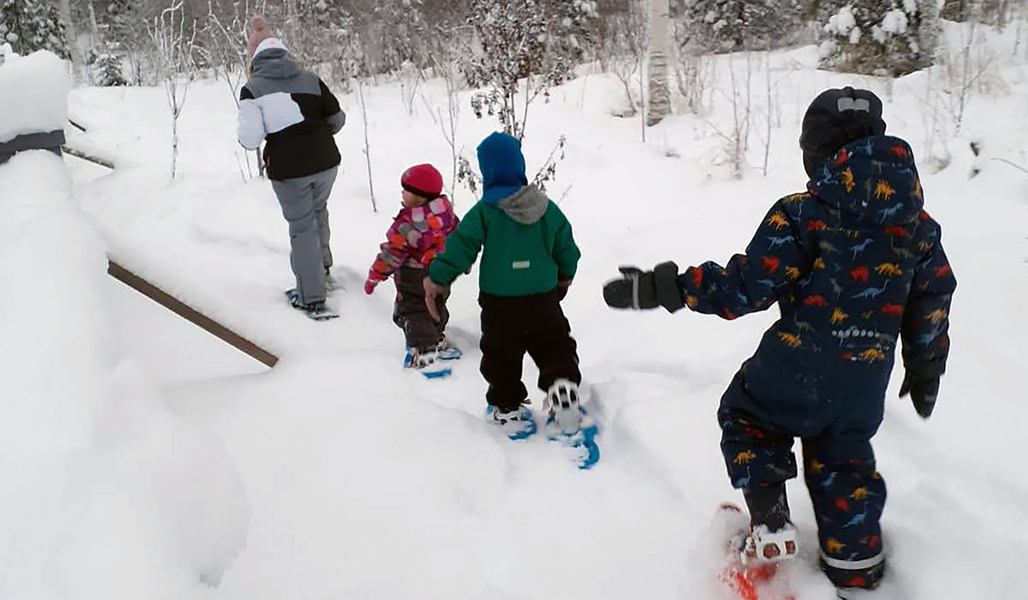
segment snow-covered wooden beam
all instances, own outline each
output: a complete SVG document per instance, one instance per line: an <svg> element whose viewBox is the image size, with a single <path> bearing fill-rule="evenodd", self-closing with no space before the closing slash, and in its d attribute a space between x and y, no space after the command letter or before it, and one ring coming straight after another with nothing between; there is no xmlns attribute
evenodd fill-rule
<svg viewBox="0 0 1028 600"><path fill-rule="evenodd" d="M61 146L62 151L69 155L113 170L115 167L113 163L107 160L87 153L77 149L66 143Z"/></svg>
<svg viewBox="0 0 1028 600"><path fill-rule="evenodd" d="M189 306L141 277L109 259L108 264L108 274L194 324L269 367L273 368L278 361L278 357L230 329Z"/></svg>
<svg viewBox="0 0 1028 600"><path fill-rule="evenodd" d="M4 164L19 152L34 150L46 150L60 154L65 138L63 131L57 131L24 133L6 141L0 143L0 164Z"/></svg>

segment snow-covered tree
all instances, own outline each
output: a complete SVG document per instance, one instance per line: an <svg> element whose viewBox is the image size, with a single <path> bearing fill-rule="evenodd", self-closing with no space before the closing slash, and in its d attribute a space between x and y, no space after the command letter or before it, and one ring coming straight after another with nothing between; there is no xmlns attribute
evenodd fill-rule
<svg viewBox="0 0 1028 600"><path fill-rule="evenodd" d="M1019 0L944 0L940 14L941 18L959 22L976 21L991 25L1003 26L1009 21L1012 11Z"/></svg>
<svg viewBox="0 0 1028 600"><path fill-rule="evenodd" d="M88 62L95 72L96 85L107 87L127 86L128 82L123 73L121 54L117 42L108 42L92 49L88 58Z"/></svg>
<svg viewBox="0 0 1028 600"><path fill-rule="evenodd" d="M152 85L157 83L157 69L152 50L152 41L148 33L148 26L153 16L149 3L144 0L111 0L106 6L96 11L97 23L100 40L105 50L127 60L130 72L126 78L134 85ZM108 46L114 47L112 51Z"/></svg>
<svg viewBox="0 0 1028 600"><path fill-rule="evenodd" d="M0 0L0 43L8 42L16 52L23 55L39 50L48 50L64 58L69 57L64 28L58 8L44 0Z"/></svg>
<svg viewBox="0 0 1028 600"><path fill-rule="evenodd" d="M839 7L824 26L824 36L821 48L821 66L847 72L899 76L932 65L938 35L938 10L935 0L894 0L890 1L852 0Z"/></svg>
<svg viewBox="0 0 1028 600"><path fill-rule="evenodd" d="M684 0L681 10L683 21L691 29L693 45L717 52L728 52L749 49L760 49L781 45L800 24L801 0Z"/></svg>
<svg viewBox="0 0 1028 600"><path fill-rule="evenodd" d="M588 0L570 0L545 3L540 0L471 0L468 24L474 31L478 48L467 56L460 67L466 79L473 87L490 87L489 91L473 96L472 107L477 117L496 114L505 132L523 138L529 105L540 96L546 97L551 87L563 83L571 77L584 52L583 36L588 36L588 21L596 17L596 4ZM525 80L523 100L519 98L520 83Z"/></svg>
<svg viewBox="0 0 1028 600"><path fill-rule="evenodd" d="M196 49L197 31L196 21L191 21L186 17L181 1L164 10L146 26L152 43L158 74L164 86L171 118L172 130L171 179L176 179L179 145L178 122L183 110L189 90L197 75L197 53Z"/></svg>
<svg viewBox="0 0 1028 600"><path fill-rule="evenodd" d="M276 37L281 38L289 50L305 67L317 72L323 79L347 82L353 75L350 58L353 53L352 41L358 38L357 22L353 8L358 2L342 2L338 0L250 0L259 9L254 12L263 13Z"/></svg>
<svg viewBox="0 0 1028 600"><path fill-rule="evenodd" d="M615 75L621 84L626 100L626 108L618 114L627 118L636 115L643 100L644 77L641 72L645 59L647 40L647 17L643 3L634 3L625 12L606 15L602 20L603 29L600 33L602 50L600 60L605 69Z"/></svg>

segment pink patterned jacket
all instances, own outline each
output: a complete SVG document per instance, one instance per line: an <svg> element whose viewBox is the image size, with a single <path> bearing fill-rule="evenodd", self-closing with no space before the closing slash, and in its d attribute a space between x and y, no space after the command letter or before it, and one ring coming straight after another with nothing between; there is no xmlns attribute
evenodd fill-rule
<svg viewBox="0 0 1028 600"><path fill-rule="evenodd" d="M369 280L383 282L402 267L426 269L434 257L445 249L446 237L459 225L459 219L454 212L451 204L446 196L441 196L419 207L404 208L399 212L386 235L387 240L380 245L381 250L369 272Z"/></svg>

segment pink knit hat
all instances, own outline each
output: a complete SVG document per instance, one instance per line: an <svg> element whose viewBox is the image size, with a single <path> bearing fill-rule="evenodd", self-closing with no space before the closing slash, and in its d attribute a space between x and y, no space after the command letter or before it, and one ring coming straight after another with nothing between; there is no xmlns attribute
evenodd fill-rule
<svg viewBox="0 0 1028 600"><path fill-rule="evenodd" d="M248 57L252 59L256 50L261 43L268 39L273 37L269 27L263 16L254 16L251 21L251 26L252 32L249 38L248 47Z"/></svg>

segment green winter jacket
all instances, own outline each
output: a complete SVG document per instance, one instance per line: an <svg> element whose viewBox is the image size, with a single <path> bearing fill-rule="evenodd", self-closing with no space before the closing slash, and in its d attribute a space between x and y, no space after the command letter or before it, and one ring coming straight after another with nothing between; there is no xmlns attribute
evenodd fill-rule
<svg viewBox="0 0 1028 600"><path fill-rule="evenodd" d="M576 274L580 251L573 238L571 225L556 204L531 184L494 205L481 200L465 215L457 229L447 238L445 251L435 257L430 266L429 276L436 283L447 287L460 275L467 272L474 263L480 250L484 248L480 270L480 291L499 296L525 296L549 292L556 288L558 281L570 281Z"/></svg>

